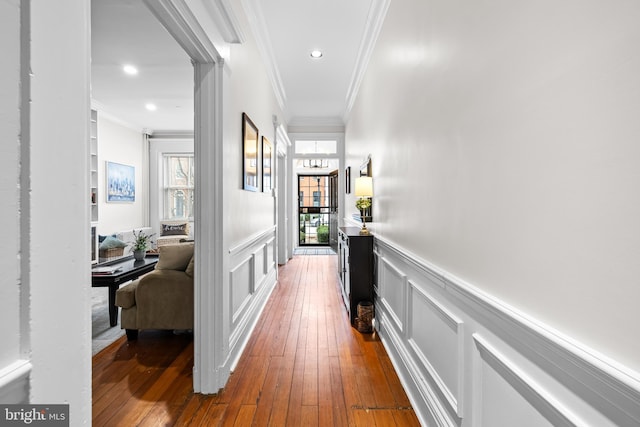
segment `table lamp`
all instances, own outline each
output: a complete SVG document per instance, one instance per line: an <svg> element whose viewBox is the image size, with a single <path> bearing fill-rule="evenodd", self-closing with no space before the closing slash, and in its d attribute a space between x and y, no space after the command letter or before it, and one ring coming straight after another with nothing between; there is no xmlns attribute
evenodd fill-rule
<svg viewBox="0 0 640 427"><path fill-rule="evenodd" d="M355 194L358 199L356 202L356 206L359 210L361 215L362 223L362 227L360 231L360 235L370 235L369 231L366 227L366 222L365 218L364 211L371 206L371 198L373 194L372 187L372 177L362 176L355 179Z"/></svg>

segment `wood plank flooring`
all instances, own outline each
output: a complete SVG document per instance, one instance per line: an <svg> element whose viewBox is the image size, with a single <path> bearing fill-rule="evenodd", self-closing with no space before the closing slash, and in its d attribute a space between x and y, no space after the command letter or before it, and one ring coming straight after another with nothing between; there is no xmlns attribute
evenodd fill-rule
<svg viewBox="0 0 640 427"><path fill-rule="evenodd" d="M289 263L279 269L279 281L239 362L225 388L215 395L193 394L192 387L193 346L192 336L159 331L142 331L137 342L128 343L124 337L93 357L93 426L349 426L418 426L419 422L414 412L380 340L373 334L362 334L350 326L345 309L338 294L336 256L295 256Z"/></svg>

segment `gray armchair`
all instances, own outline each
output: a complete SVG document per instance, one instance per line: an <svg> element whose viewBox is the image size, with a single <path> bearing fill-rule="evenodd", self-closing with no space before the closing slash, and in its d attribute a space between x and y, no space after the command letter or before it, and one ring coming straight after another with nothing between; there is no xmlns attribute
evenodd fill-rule
<svg viewBox="0 0 640 427"><path fill-rule="evenodd" d="M193 330L194 317L193 260L194 244L188 243L175 245L168 245L159 247L159 260L154 271L147 274L119 289L116 293L115 304L121 308L121 328L125 329L129 340L136 340L139 330L146 329Z"/></svg>

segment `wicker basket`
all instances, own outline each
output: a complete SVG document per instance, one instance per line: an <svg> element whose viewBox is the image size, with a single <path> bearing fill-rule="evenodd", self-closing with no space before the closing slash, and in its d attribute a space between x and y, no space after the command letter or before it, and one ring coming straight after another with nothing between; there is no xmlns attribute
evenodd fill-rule
<svg viewBox="0 0 640 427"><path fill-rule="evenodd" d="M373 328L374 306L372 302L368 301L363 301L358 304L357 309L357 316L355 320L355 325L357 330L362 333L369 333L373 332Z"/></svg>
<svg viewBox="0 0 640 427"><path fill-rule="evenodd" d="M102 258L112 258L119 257L123 256L124 250L124 248L112 248L108 249L103 249L99 250L99 257Z"/></svg>

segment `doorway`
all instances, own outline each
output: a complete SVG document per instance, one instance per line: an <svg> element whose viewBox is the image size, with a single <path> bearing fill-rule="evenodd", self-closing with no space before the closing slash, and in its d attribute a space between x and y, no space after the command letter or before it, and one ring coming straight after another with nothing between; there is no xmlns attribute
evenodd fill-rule
<svg viewBox="0 0 640 427"><path fill-rule="evenodd" d="M298 175L298 242L299 246L326 246L337 247L337 227L338 223L337 214L338 201L337 197L338 193L337 184L338 171L336 170L328 174L304 175Z"/></svg>
<svg viewBox="0 0 640 427"><path fill-rule="evenodd" d="M298 244L301 246L329 246L329 180L328 175L298 175L298 199L299 239Z"/></svg>

